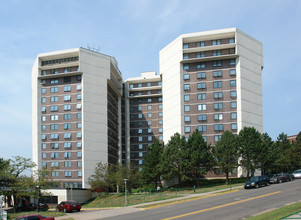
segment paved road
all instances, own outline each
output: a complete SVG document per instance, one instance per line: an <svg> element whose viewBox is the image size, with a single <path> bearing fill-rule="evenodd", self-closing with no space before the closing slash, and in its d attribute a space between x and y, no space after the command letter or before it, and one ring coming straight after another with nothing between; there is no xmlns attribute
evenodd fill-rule
<svg viewBox="0 0 301 220"><path fill-rule="evenodd" d="M164 219L199 219L221 219L226 220L241 219L252 216L254 214L281 207L289 203L301 201L301 180L295 180L295 181L263 187L258 189L246 190L242 189L229 193L215 194L208 196L191 198L190 201L176 203L144 210L134 207L126 207L109 210L87 211L71 214L74 219L109 219L124 220L141 219L145 220Z"/></svg>

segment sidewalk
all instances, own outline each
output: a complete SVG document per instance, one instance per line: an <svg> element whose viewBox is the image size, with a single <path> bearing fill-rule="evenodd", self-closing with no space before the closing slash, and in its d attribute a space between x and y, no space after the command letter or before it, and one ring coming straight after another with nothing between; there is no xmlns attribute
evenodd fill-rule
<svg viewBox="0 0 301 220"><path fill-rule="evenodd" d="M61 220L69 218L73 218L75 220L79 220L83 219L88 220L92 220L105 218L128 214L131 213L143 211L144 209L138 207L140 207L148 205L155 205L160 203L164 203L173 202L186 199L199 197L217 193L229 191L229 189L224 189L220 190L197 194L181 194L181 197L158 201L144 203L130 206L114 208L95 208L87 209L89 208L82 209L79 213L77 212L69 213L65 216L55 217L56 220ZM232 190L243 188L243 186L239 186L237 187L233 187Z"/></svg>

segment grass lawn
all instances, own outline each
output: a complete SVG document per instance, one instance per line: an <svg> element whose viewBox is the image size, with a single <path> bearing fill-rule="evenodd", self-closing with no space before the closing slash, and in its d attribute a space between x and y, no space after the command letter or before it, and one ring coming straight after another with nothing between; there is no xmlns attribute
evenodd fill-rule
<svg viewBox="0 0 301 220"><path fill-rule="evenodd" d="M266 213L261 214L257 216L254 216L250 218L247 219L249 220L267 220L265 219L274 220L279 219L282 217L283 217L287 216L296 212L301 212L301 202L297 202L299 203L296 203L282 207Z"/></svg>
<svg viewBox="0 0 301 220"><path fill-rule="evenodd" d="M193 188L187 189L176 189L162 190L160 194L154 193L139 193L127 194L127 205L131 205L142 204L147 202L160 201L183 196L183 194L197 194L214 191L224 189L230 189L230 185L224 185L220 185L216 186L196 188L194 193ZM82 205L83 208L108 207L117 207L124 206L125 202L125 195L122 193L118 194L100 194L97 198L87 203ZM231 187L242 186L241 182L236 184L232 184Z"/></svg>
<svg viewBox="0 0 301 220"><path fill-rule="evenodd" d="M10 213L8 213L8 219L15 219L16 217L28 215L35 215L33 214L41 215L49 217L56 217L65 215L65 214L61 212L51 211L44 211L40 212L32 211L29 212L30 211L26 212Z"/></svg>

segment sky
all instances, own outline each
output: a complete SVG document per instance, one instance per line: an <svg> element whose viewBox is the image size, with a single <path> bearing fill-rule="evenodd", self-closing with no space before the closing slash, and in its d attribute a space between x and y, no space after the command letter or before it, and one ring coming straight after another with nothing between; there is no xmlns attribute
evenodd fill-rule
<svg viewBox="0 0 301 220"><path fill-rule="evenodd" d="M181 34L227 28L236 27L255 38L263 43L264 67L262 74L263 96L263 130L275 140L279 134L283 132L288 135L298 134L301 130L301 70L297 65L300 61L301 43L301 1L297 0L185 0L55 0L48 1L37 0L0 0L0 140L0 158L11 158L15 156L32 157L31 106L31 70L37 54L59 50L89 46L99 48L100 52L116 58L124 79L140 76L140 72L153 71L159 72L159 51Z"/></svg>

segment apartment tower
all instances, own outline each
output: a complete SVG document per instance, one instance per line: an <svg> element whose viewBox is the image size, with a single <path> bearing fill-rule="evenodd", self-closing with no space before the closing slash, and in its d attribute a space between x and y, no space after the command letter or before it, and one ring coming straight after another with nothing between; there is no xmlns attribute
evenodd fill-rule
<svg viewBox="0 0 301 220"><path fill-rule="evenodd" d="M69 188L89 188L88 179L93 172L97 162L118 164L120 156L121 122L121 116L122 77L118 67L117 61L112 57L97 52L82 48L73 49L40 54L37 57L32 70L32 75L33 147L33 160L38 166L38 170L43 167L54 168L52 175L55 180L61 183L60 187Z"/></svg>

